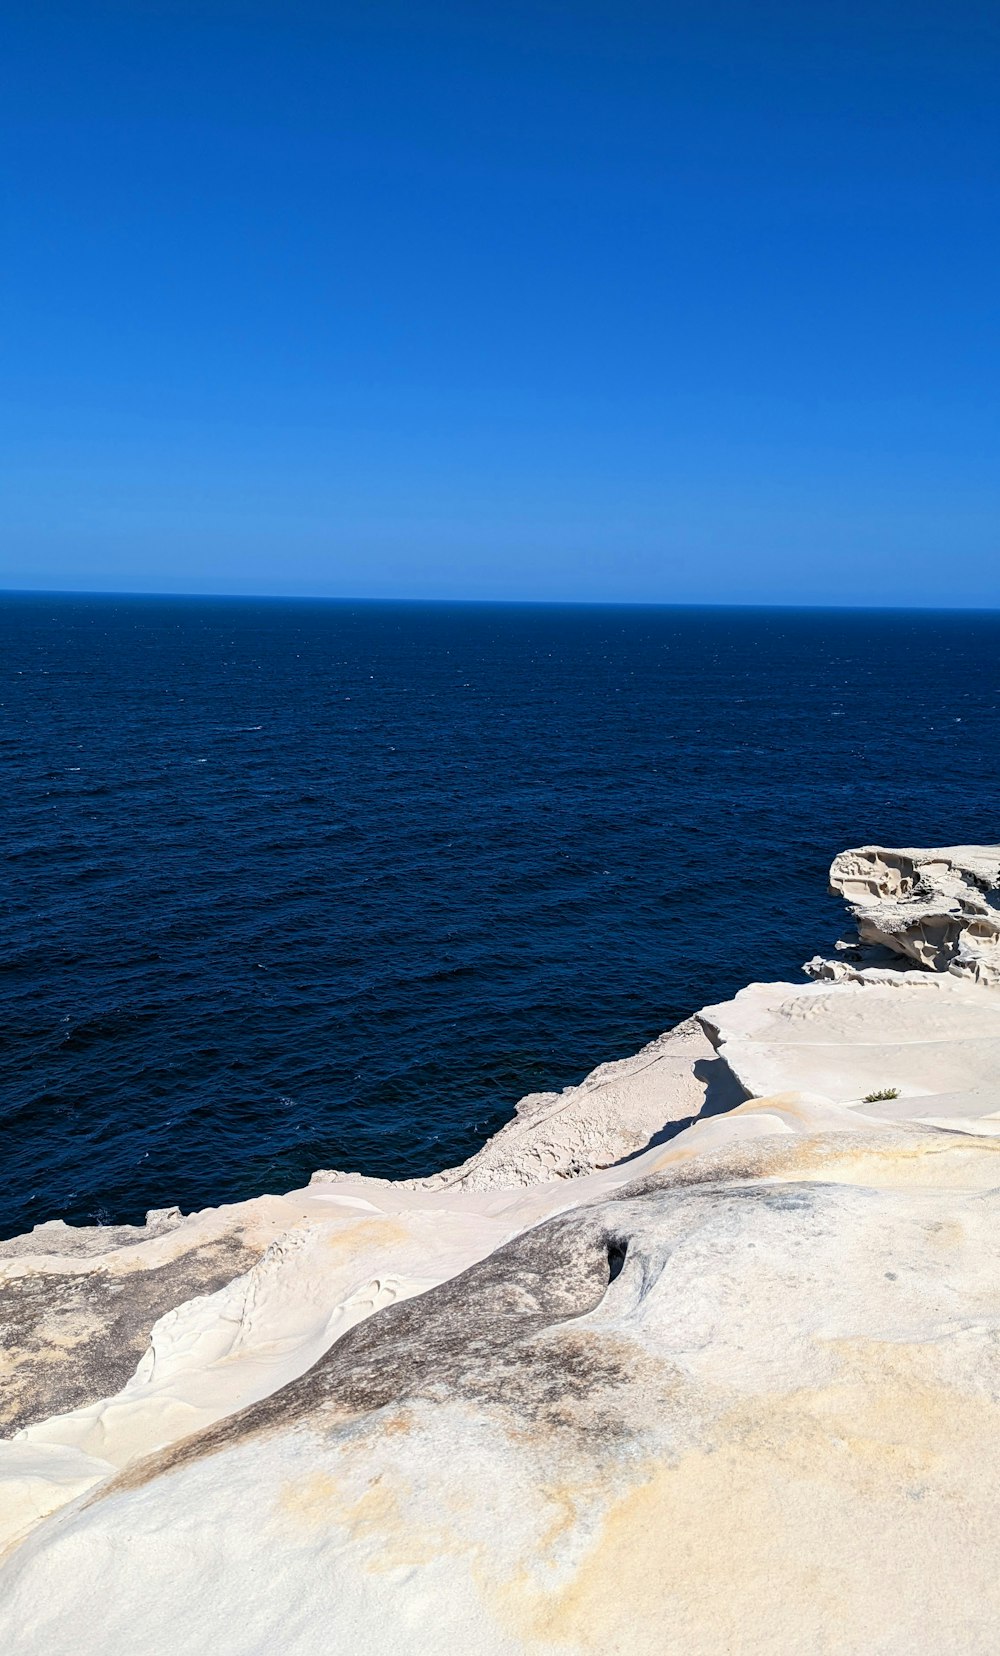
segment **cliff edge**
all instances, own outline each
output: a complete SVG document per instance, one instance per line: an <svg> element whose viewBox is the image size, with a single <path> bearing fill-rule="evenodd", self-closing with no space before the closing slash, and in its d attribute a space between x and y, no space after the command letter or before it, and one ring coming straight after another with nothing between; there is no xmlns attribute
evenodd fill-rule
<svg viewBox="0 0 1000 1656"><path fill-rule="evenodd" d="M865 939L909 958L911 971L864 965L802 984L756 984L561 1094L534 1095L470 1163L428 1180L393 1183L326 1171L303 1190L185 1216L165 1209L140 1226L74 1229L56 1222L0 1247L4 1339L0 1487L0 1641L13 1656L330 1655L680 1653L684 1656L994 1652L1000 1601L992 1555L1000 1452L1000 994L988 954L1000 850L890 851L862 848L835 859L830 882L846 896Z"/></svg>

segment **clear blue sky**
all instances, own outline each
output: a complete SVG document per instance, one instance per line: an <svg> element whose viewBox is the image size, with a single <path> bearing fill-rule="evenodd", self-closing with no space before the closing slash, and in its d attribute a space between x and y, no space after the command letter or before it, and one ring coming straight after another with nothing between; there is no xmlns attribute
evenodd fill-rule
<svg viewBox="0 0 1000 1656"><path fill-rule="evenodd" d="M207 0L61 5L5 5L1 106L3 176L0 587L664 601L1000 604L1000 4L823 0L663 3L296 4Z"/></svg>

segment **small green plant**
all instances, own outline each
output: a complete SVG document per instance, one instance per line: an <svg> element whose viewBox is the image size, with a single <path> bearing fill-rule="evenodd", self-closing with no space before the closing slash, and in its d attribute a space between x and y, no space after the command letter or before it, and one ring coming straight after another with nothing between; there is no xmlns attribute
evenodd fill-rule
<svg viewBox="0 0 1000 1656"><path fill-rule="evenodd" d="M866 1103L871 1103L894 1100L900 1096L900 1090L896 1086L874 1091L865 1096L863 1101Z"/></svg>

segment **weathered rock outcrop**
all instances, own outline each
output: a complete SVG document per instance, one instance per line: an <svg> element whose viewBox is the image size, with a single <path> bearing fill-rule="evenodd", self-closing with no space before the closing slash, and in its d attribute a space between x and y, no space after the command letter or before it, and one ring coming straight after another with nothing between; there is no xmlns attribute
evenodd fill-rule
<svg viewBox="0 0 1000 1656"><path fill-rule="evenodd" d="M164 1649L246 1656L266 1651L529 1656L746 1652L993 1656L1000 1603L994 1556L996 1491L1000 1468L1000 1147L996 1141L902 1128L757 1140L663 1170L524 1233L458 1277L355 1326L301 1377L240 1414L130 1468L41 1528L6 1565L0 1627L4 1648L25 1656L160 1656Z"/></svg>
<svg viewBox="0 0 1000 1656"><path fill-rule="evenodd" d="M994 914L1000 851L968 847L956 852L846 852L833 866L872 950L891 938L893 954L836 962L842 981L752 986L566 1092L525 1099L511 1123L462 1168L408 1183L320 1173L307 1189L190 1215L155 1213L145 1227L76 1230L53 1223L0 1248L0 1373L7 1440L0 1450L0 1649L14 1656L258 1656L560 1656L870 1655L993 1656L1000 1605L993 1554L1000 1440L1000 1005L979 923Z"/></svg>
<svg viewBox="0 0 1000 1656"><path fill-rule="evenodd" d="M1000 984L1000 846L965 846L928 849L892 849L870 846L847 850L835 858L830 871L831 890L847 900L862 943L882 947L921 966L988 984Z"/></svg>

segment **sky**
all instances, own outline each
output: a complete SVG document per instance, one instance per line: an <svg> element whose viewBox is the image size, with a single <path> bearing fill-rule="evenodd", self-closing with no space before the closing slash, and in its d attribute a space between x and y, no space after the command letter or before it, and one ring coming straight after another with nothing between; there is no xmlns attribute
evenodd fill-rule
<svg viewBox="0 0 1000 1656"><path fill-rule="evenodd" d="M1000 605L1000 8L996 3L848 0L451 4L221 0L20 5L0 5L0 588L638 602Z"/></svg>

